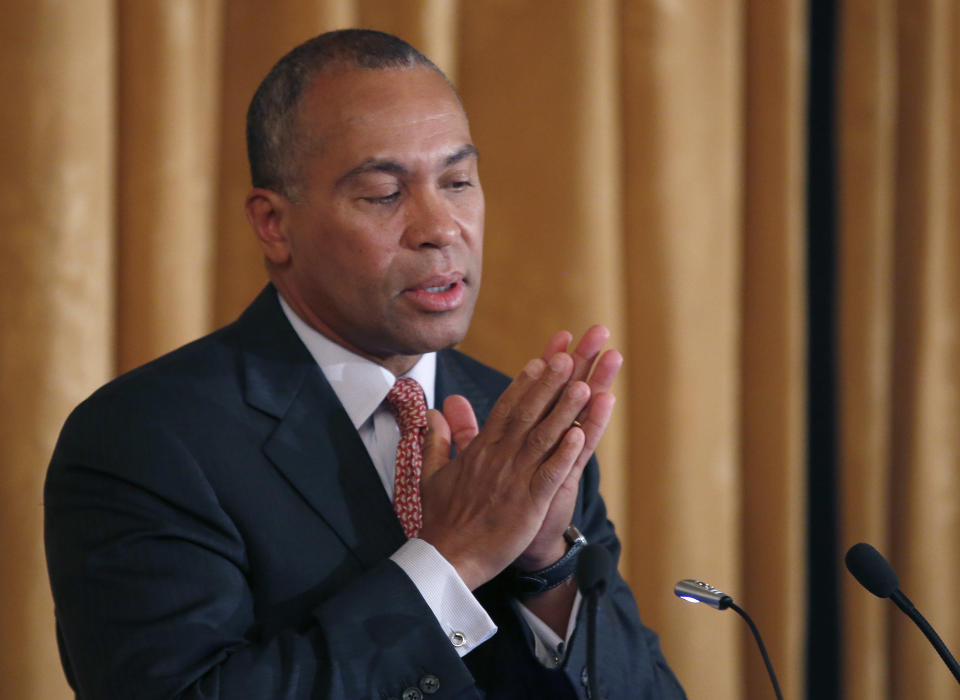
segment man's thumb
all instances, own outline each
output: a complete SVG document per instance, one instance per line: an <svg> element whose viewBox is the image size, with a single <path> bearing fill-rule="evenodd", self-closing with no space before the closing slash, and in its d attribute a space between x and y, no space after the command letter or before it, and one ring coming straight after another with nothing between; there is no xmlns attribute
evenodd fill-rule
<svg viewBox="0 0 960 700"><path fill-rule="evenodd" d="M435 409L429 409L426 414L427 425L424 434L422 450L422 473L421 480L427 480L439 471L450 459L450 446L451 438L449 425L441 412Z"/></svg>

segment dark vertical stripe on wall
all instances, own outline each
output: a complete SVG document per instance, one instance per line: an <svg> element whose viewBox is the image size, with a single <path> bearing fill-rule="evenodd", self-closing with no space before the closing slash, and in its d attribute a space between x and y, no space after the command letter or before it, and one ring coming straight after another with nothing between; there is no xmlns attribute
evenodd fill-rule
<svg viewBox="0 0 960 700"><path fill-rule="evenodd" d="M810 0L810 49L808 119L808 363L808 553L809 591L806 681L808 700L834 700L839 698L840 658L838 603L837 478L836 387L835 280L837 239L836 224L836 167L835 136L836 110L835 91L837 14L834 0Z"/></svg>

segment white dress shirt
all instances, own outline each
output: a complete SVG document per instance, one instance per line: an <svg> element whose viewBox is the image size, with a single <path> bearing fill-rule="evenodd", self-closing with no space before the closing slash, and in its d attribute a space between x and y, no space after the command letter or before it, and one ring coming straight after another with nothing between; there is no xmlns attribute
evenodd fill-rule
<svg viewBox="0 0 960 700"><path fill-rule="evenodd" d="M297 334L315 360L343 406L367 450L390 500L393 499L396 451L400 436L397 424L385 398L397 379L389 370L338 345L308 325L279 297L281 308ZM421 594L461 657L495 634L497 627L452 566L431 544L417 538L411 538L390 557L410 578ZM564 656L564 641L525 606L516 601L515 606L534 632L537 658L546 665L555 668ZM436 353L426 353L405 376L416 380L423 388L428 409L434 407L436 364ZM566 637L572 634L580 601L579 592L571 614Z"/></svg>

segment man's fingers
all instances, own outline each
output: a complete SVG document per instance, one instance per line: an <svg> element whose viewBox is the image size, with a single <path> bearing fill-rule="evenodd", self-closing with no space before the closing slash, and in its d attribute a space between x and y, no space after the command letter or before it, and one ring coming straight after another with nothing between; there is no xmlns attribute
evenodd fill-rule
<svg viewBox="0 0 960 700"><path fill-rule="evenodd" d="M441 412L434 409L429 409L426 414L427 426L424 436L422 455L423 459L421 480L428 479L438 472L450 459L450 449L451 433L449 425Z"/></svg>
<svg viewBox="0 0 960 700"><path fill-rule="evenodd" d="M586 380L590 373L591 368L602 348L606 343L610 335L608 329L601 325L594 325L587 330L571 354L574 360L575 365L572 377L575 380Z"/></svg>
<svg viewBox="0 0 960 700"><path fill-rule="evenodd" d="M548 342L542 357L544 361L547 361L557 353L566 352L572 340L572 334L564 329L555 333Z"/></svg>
<svg viewBox="0 0 960 700"><path fill-rule="evenodd" d="M443 410L446 421L449 426L454 448L458 453L464 450L476 436L479 432L478 423L472 407L465 397L458 395L451 395L444 401Z"/></svg>
<svg viewBox="0 0 960 700"><path fill-rule="evenodd" d="M530 388L535 385L545 371L547 364L543 359L535 359L528 362L520 373L500 396L487 418L485 425L485 433L493 439L499 439L510 422L513 413L517 404L521 402Z"/></svg>
<svg viewBox="0 0 960 700"><path fill-rule="evenodd" d="M551 501L558 490L564 483L582 451L585 438L584 433L581 429L574 427L567 430L563 436L555 452L541 464L530 483L531 495L535 501Z"/></svg>
<svg viewBox="0 0 960 700"><path fill-rule="evenodd" d="M602 354L597 362L593 372L589 379L589 383L592 391L596 394L609 391L613 383L623 364L623 357L617 350L608 350Z"/></svg>
<svg viewBox="0 0 960 700"><path fill-rule="evenodd" d="M524 449L524 456L534 463L538 463L556 448L558 442L571 426L579 414L585 410L590 397L590 389L586 383L579 381L571 383L564 388L563 392L547 416L529 432Z"/></svg>
<svg viewBox="0 0 960 700"><path fill-rule="evenodd" d="M606 392L594 395L584 417L577 420L582 423L585 439L582 451L577 461L577 467L582 468L593 454L604 433L612 415L616 399L612 393Z"/></svg>
<svg viewBox="0 0 960 700"><path fill-rule="evenodd" d="M598 395L610 391L623 363L623 356L617 350L608 350L601 355L588 379L583 379L589 383L592 395ZM587 420L586 408L577 419L582 423Z"/></svg>
<svg viewBox="0 0 960 700"><path fill-rule="evenodd" d="M524 441L532 429L537 426L560 396L563 388L569 380L573 367L573 362L570 356L564 353L558 353L550 359L538 380L512 409L504 435L505 439L512 444L518 445ZM559 439L559 432L553 436L553 440Z"/></svg>

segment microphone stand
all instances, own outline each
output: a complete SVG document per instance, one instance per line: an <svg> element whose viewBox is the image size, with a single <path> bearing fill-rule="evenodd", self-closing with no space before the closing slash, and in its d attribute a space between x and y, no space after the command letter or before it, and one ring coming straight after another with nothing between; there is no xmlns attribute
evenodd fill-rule
<svg viewBox="0 0 960 700"><path fill-rule="evenodd" d="M596 647L598 607L599 599L606 589L607 582L615 567L613 560L609 553L602 545L596 543L585 546L578 556L576 573L578 588L587 601L587 689L590 700L601 700L596 661Z"/></svg>
<svg viewBox="0 0 960 700"><path fill-rule="evenodd" d="M595 588L587 593L587 659L589 694L591 700L601 700L596 665L596 631L599 593Z"/></svg>
<svg viewBox="0 0 960 700"><path fill-rule="evenodd" d="M773 686L775 694L778 700L784 700L770 659L758 629L745 610L744 610L731 601L728 607L738 613L746 622L754 635Z"/></svg>
<svg viewBox="0 0 960 700"><path fill-rule="evenodd" d="M960 682L960 666L937 633L933 628L902 591L898 587L890 596L891 600L918 626L936 650L958 682Z"/></svg>

